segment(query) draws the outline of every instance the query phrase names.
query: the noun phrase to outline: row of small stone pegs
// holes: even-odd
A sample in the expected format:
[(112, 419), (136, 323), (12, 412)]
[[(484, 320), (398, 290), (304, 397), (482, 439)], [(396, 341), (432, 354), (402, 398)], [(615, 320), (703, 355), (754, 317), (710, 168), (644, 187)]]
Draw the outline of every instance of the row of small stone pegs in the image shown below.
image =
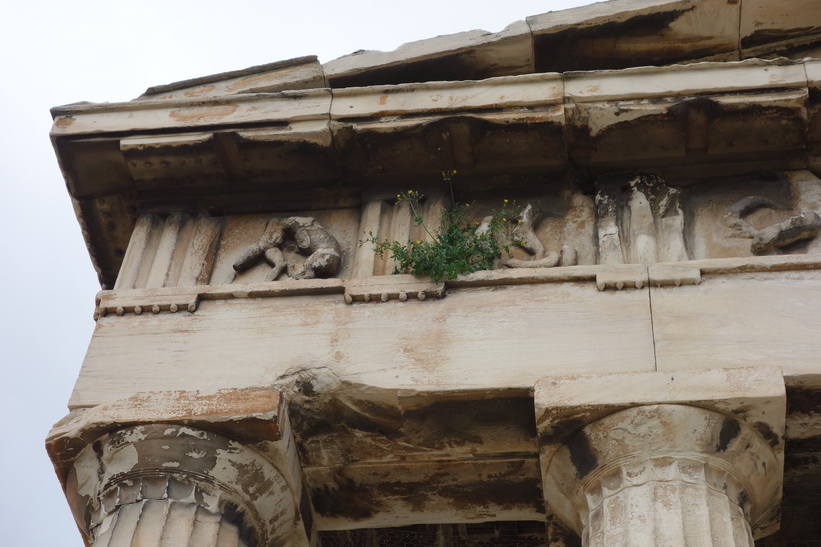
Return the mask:
[[(145, 312), (149, 311), (154, 314), (159, 314), (165, 307), (158, 304), (154, 304), (150, 308), (137, 305), (132, 308), (130, 307), (118, 306), (113, 310), (117, 316), (122, 316), (127, 313), (132, 312), (137, 315), (140, 315)], [(182, 309), (182, 307), (176, 303), (172, 303), (165, 309), (172, 313), (176, 313)], [(186, 310), (192, 313), (197, 310), (197, 303), (191, 302), (186, 305), (184, 305)], [(100, 316), (106, 316), (111, 310), (107, 308), (102, 308), (99, 313)]]
[[(408, 301), (409, 293), (405, 291), (402, 291), (395, 295), (385, 292), (378, 295), (378, 301), (385, 302), (392, 299), (397, 299), (402, 302)], [(425, 291), (410, 292), (411, 297), (415, 296), (420, 301), (424, 301), (428, 296)], [(372, 300), (377, 301), (377, 299), (371, 294), (366, 293), (362, 295), (361, 301), (365, 302), (369, 302)], [(348, 293), (345, 293), (344, 298), (346, 303), (350, 304), (357, 300), (354, 296)]]

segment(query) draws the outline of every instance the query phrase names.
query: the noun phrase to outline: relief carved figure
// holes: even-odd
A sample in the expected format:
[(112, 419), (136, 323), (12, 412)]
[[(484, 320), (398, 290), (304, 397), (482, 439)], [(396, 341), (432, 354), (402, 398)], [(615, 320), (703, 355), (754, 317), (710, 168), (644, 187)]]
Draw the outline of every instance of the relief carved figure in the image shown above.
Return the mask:
[[(578, 261), (578, 254), (574, 248), (568, 245), (563, 245), (560, 252), (552, 251), (547, 251), (536, 233), (536, 229), (543, 214), (534, 204), (530, 203), (519, 213), (518, 222), (512, 232), (512, 239), (519, 243), (519, 248), (523, 249), (531, 257), (527, 259), (521, 259), (508, 256), (503, 256), (501, 260), (501, 266), (512, 268), (534, 268), (577, 265)], [(493, 217), (485, 217), (476, 230), (477, 236), (487, 232)]]
[(569, 245), (563, 245), (560, 252), (546, 250), (535, 231), (542, 214), (533, 204), (528, 204), (519, 215), (518, 222), (513, 231), (513, 239), (521, 242), (521, 246), (532, 258), (523, 260), (514, 258), (503, 259), (503, 264), (510, 268), (528, 268), (565, 266), (576, 265), (578, 261), (577, 251)]
[(600, 264), (617, 264), (622, 263), (651, 264), (657, 262), (671, 262), (688, 260), (684, 234), (684, 215), (682, 211), (680, 191), (667, 185), (663, 179), (655, 175), (637, 175), (623, 184), (618, 180), (599, 183), (596, 198)]
[[(262, 235), (255, 243), (247, 248), (233, 264), (233, 268), (237, 273), (245, 271), (264, 259), (272, 268), (265, 280), (271, 281), (276, 280), (286, 269), (288, 276), (294, 279), (328, 278), (335, 276), (341, 265), (342, 257), (339, 242), (312, 217), (289, 217), (285, 218), (274, 218), (268, 221)], [(294, 243), (299, 254), (306, 257), (301, 266), (287, 260), (283, 251), (283, 246), (290, 241)]]
[(821, 216), (814, 212), (800, 212), (782, 221), (760, 229), (755, 228), (744, 218), (759, 208), (789, 209), (761, 196), (749, 196), (740, 200), (731, 206), (723, 218), (724, 222), (734, 233), (738, 237), (752, 238), (751, 250), (753, 254), (766, 254), (799, 242), (817, 237), (821, 228)]

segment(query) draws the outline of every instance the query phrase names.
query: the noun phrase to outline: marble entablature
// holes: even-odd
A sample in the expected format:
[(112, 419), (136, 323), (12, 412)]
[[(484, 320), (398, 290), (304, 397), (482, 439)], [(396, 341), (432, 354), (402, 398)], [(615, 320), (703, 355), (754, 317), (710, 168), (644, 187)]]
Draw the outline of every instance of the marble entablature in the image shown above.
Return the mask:
[[(821, 307), (821, 13), (807, 0), (785, 0), (776, 11), (763, 0), (629, 0), (534, 16), (494, 34), (476, 31), (409, 44), (393, 52), (361, 52), (322, 65), (310, 57), (156, 87), (130, 103), (70, 105), (54, 109), (52, 139), (103, 289), (97, 296), (96, 327), (65, 417), (53, 428), (46, 445), (86, 541), (100, 546), (129, 545), (132, 538), (170, 546), (178, 536), (234, 545), (313, 546), (351, 532), (419, 525), (545, 522), (544, 543), (602, 545), (749, 545), (785, 526), (784, 543), (819, 537), (814, 511), (821, 457), (818, 311)], [(441, 281), (395, 272), (397, 262), (374, 251), (366, 235), (398, 242), (429, 241), (454, 199), (469, 211), (466, 223), (477, 232), (504, 202), (513, 210), (504, 235), (522, 243), (488, 269)], [(418, 212), (431, 233), (416, 224), (402, 192), (423, 193)], [(456, 171), (451, 192), (441, 178)]]

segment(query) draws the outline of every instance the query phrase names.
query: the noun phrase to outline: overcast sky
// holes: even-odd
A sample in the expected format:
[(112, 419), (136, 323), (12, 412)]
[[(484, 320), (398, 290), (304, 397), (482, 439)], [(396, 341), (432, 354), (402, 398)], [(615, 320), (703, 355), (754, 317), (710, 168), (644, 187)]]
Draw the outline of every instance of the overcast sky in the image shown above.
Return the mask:
[(48, 136), (51, 123), (49, 107), (81, 101), (109, 102), (130, 100), (143, 92), (146, 87), (306, 55), (317, 55), (322, 63), (359, 49), (391, 50), (405, 42), (474, 29), (497, 31), (526, 16), (586, 4), (591, 0), (542, 0), (466, 1), (418, 0), (402, 2), (352, 0), (328, 2), (323, 0), (287, 2), (235, 0), (231, 2), (174, 0), (156, 1), (46, 0), (25, 2), (10, 0), (0, 2), (0, 121), (0, 179), (4, 201), (0, 216), (0, 362), (3, 374), (0, 384), (0, 405), (3, 426), (0, 436), (0, 521), (4, 545), (26, 547), (83, 545), (42, 444), (51, 425), (67, 413), (66, 405), (94, 327), (92, 316), (94, 297), (99, 289)]

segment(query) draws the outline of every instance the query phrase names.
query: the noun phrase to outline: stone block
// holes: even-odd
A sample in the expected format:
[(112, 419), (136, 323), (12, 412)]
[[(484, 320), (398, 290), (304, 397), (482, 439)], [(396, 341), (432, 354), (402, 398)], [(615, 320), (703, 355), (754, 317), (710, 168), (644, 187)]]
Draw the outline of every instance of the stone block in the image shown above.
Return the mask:
[(815, 42), (821, 38), (821, 11), (813, 0), (782, 0), (778, 2), (771, 2), (767, 0), (743, 0), (741, 13), (739, 45), (744, 57), (750, 57), (771, 51)]
[(334, 88), (442, 80), (477, 80), (490, 77), (529, 73), (533, 71), (533, 58), (529, 28), (523, 21), (513, 23), (498, 33), (476, 30), (407, 43), (391, 52), (371, 51), (360, 51), (325, 63), (323, 67), (329, 87)]
[(243, 93), (266, 93), (298, 89), (326, 88), (323, 70), (314, 55), (276, 62), (250, 68), (181, 81), (165, 85), (152, 86), (136, 100), (157, 100), (198, 99)]
[(780, 366), (788, 376), (817, 372), (818, 358), (821, 353), (821, 338), (817, 334), (818, 309), (821, 305), (821, 280), (815, 271), (743, 274), (717, 276), (707, 275), (702, 268), (702, 283), (697, 286), (682, 286), (675, 290), (651, 288), (656, 357), (659, 371), (697, 370), (705, 368), (751, 366)]
[[(610, 370), (651, 370), (655, 369), (647, 289), (599, 293), (590, 281), (495, 287), (494, 291), (469, 287), (451, 290), (447, 298), (347, 305), (341, 295), (295, 296), (267, 299), (263, 304), (251, 298), (224, 300), (202, 300), (196, 313), (112, 315), (100, 318), (70, 405), (89, 406), (129, 396), (138, 391), (178, 389), (208, 390), (268, 385), (288, 371), (326, 367), (343, 380), (387, 388), (425, 391), (529, 388), (534, 380), (549, 374)], [(230, 295), (231, 286), (209, 289)], [(295, 305), (301, 311), (297, 320), (291, 315)]]
[(638, 1), (610, 1), (572, 9), (532, 16), (527, 18), (533, 37), (537, 71), (600, 70), (649, 65), (664, 65), (702, 59), (737, 60), (738, 26), (741, 4), (737, 2), (714, 2), (707, 0), (688, 1), (682, 0), (642, 0)]

